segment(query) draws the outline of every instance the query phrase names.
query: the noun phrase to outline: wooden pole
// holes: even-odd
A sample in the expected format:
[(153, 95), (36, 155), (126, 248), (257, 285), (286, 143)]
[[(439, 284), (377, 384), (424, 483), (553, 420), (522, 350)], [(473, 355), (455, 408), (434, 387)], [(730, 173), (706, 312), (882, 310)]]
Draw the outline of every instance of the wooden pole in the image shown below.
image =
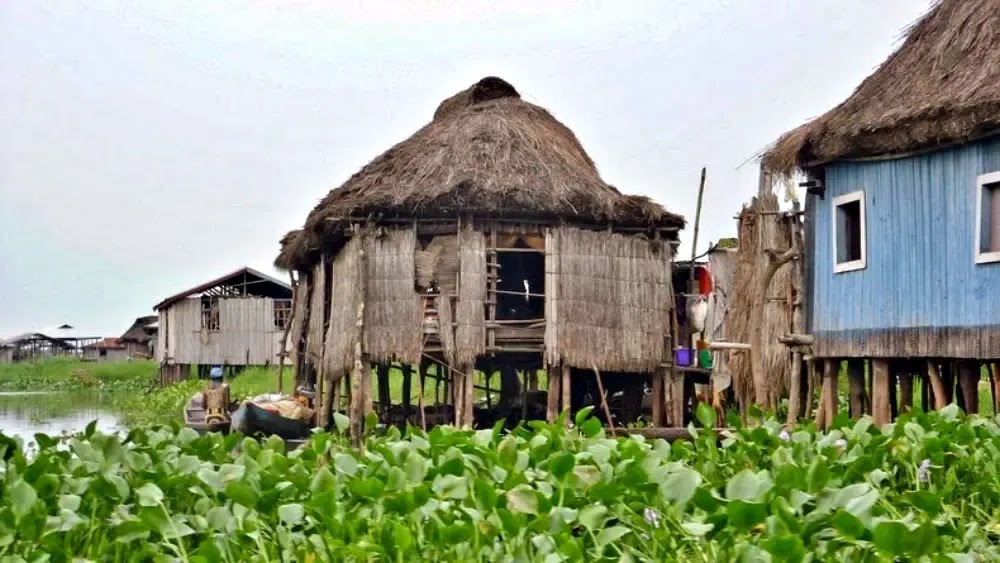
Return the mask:
[(689, 273), (688, 291), (691, 292), (693, 286), (695, 275), (694, 273), (695, 261), (697, 254), (697, 245), (700, 223), (700, 216), (702, 205), (706, 176), (706, 169), (704, 166), (701, 171), (696, 210), (695, 220), (693, 234), (691, 259)]
[(390, 365), (379, 363), (376, 368), (378, 392), (379, 406), (380, 414), (385, 418), (391, 405), (391, 396), (389, 386), (389, 379)]
[(1000, 415), (1000, 395), (997, 394), (1000, 393), (1000, 362), (995, 362), (991, 363), (987, 363), (988, 375), (990, 371), (992, 372), (991, 381), (991, 385), (994, 408), (994, 416)]
[(838, 410), (838, 395), (839, 361), (831, 359), (826, 359), (824, 365), (822, 399), (824, 415), (824, 428), (829, 428), (832, 424)]
[(900, 362), (894, 359), (889, 361), (889, 395), (890, 417), (890, 421), (895, 420), (898, 416), (899, 412), (897, 398), (898, 400), (898, 374), (900, 370)]
[(912, 410), (914, 393), (914, 377), (910, 369), (906, 369), (897, 374), (899, 385), (898, 409), (899, 413), (904, 413)]
[[(928, 377), (930, 380), (934, 398), (934, 409), (939, 410), (947, 406), (949, 401), (937, 362), (934, 360), (927, 360)], [(927, 410), (929, 413), (929, 407)]]
[(615, 425), (606, 398), (605, 392), (600, 373), (595, 364), (592, 364), (598, 388), (599, 395), (601, 400), (601, 403), (612, 437), (617, 437), (617, 433), (615, 429)]
[(561, 409), (567, 411), (566, 424), (568, 425), (572, 422), (571, 387), (570, 377), (571, 373), (571, 369), (569, 365), (564, 363), (562, 366), (562, 374), (561, 393), (562, 397), (561, 404)]
[(402, 365), (402, 398), (403, 414), (404, 420), (407, 420), (411, 412), (412, 398), (412, 365), (407, 363)]
[(847, 371), (849, 387), (850, 407), (850, 414), (852, 418), (859, 418), (864, 415), (865, 411), (866, 392), (865, 385), (864, 360), (852, 358), (847, 361)]
[(981, 376), (979, 363), (969, 360), (961, 360), (958, 365), (958, 375), (960, 391), (964, 400), (964, 409), (967, 414), (978, 414), (979, 410), (978, 390), (978, 386)]
[(664, 380), (667, 376), (666, 368), (659, 368), (652, 375), (652, 426), (663, 426), (664, 411), (664, 402), (663, 398)]
[(424, 401), (424, 394), (426, 375), (427, 375), (428, 363), (422, 360), (419, 366), (419, 374), (417, 378), (418, 392), (418, 406), (421, 426), (422, 430), (426, 432), (427, 428), (426, 419), (426, 411)]
[(546, 419), (549, 424), (554, 423), (558, 415), (561, 392), (561, 377), (555, 366), (549, 366), (547, 370), (548, 376), (547, 410)]
[(885, 359), (871, 359), (872, 373), (872, 408), (874, 421), (877, 426), (885, 425), (891, 421), (890, 393), (890, 383), (891, 379), (889, 361)]
[(463, 426), (474, 427), (475, 418), (474, 413), (474, 409), (475, 371), (473, 366), (469, 365), (462, 366), (462, 371), (464, 382), (464, 402), (463, 407), (464, 419)]

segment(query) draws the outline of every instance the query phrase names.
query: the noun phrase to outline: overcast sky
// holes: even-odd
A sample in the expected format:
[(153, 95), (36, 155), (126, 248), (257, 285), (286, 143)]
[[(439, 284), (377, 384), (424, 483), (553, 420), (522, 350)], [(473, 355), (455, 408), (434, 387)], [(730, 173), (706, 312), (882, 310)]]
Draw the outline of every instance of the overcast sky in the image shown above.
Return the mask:
[[(574, 130), (608, 182), (627, 192), (649, 195), (693, 222), (700, 166), (709, 168), (699, 246), (735, 233), (734, 213), (756, 192), (757, 168), (752, 158), (780, 134), (842, 101), (898, 44), (905, 27), (928, 9), (929, 0), (704, 0), (573, 2), (532, 1), (372, 2), (320, 1), (155, 1), (3, 0), (0, 4), (0, 336), (65, 322), (100, 335), (118, 335), (162, 298), (247, 264), (269, 273), (281, 235), (302, 223), (315, 202), (376, 156), (429, 121), (439, 101), (487, 75), (499, 75)], [(689, 257), (692, 229), (682, 232), (682, 254)]]

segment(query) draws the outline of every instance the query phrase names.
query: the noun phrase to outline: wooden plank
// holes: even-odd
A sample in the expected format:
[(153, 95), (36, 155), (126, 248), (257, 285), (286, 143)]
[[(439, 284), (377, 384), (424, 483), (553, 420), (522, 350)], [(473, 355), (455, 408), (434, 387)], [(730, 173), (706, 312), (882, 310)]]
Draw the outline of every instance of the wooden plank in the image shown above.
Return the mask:
[(978, 362), (969, 360), (964, 360), (959, 362), (958, 367), (959, 390), (963, 398), (965, 412), (969, 414), (977, 414), (979, 411), (978, 388), (980, 377), (980, 366)]
[(877, 426), (885, 425), (891, 421), (890, 393), (890, 379), (891, 377), (889, 363), (888, 359), (871, 359), (872, 373), (872, 408), (874, 421)]
[[(948, 402), (947, 393), (944, 386), (944, 382), (941, 376), (938, 362), (932, 359), (927, 361), (927, 366), (928, 376), (933, 394), (933, 409), (939, 410), (947, 406)], [(929, 406), (924, 409), (929, 412), (932, 408)]]
[(860, 359), (849, 359), (847, 363), (847, 371), (849, 387), (850, 416), (854, 418), (859, 418), (864, 415), (867, 399), (867, 395), (865, 387), (864, 360)]

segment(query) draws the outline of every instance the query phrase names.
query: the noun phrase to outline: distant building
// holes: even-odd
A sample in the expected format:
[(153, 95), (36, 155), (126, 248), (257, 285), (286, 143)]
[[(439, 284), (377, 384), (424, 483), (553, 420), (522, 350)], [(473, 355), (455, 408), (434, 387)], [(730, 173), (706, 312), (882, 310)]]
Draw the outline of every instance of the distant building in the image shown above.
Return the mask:
[(184, 379), (194, 367), (200, 372), (213, 365), (241, 367), (276, 363), (283, 350), (282, 339), (291, 314), (292, 289), (289, 285), (250, 268), (246, 267), (166, 298), (153, 308), (158, 313), (156, 355), (161, 367), (161, 382), (168, 383)]
[(74, 357), (78, 358), (82, 357), (83, 347), (98, 341), (102, 337), (90, 335), (68, 324), (64, 324), (56, 327), (40, 329), (0, 340), (0, 363), (29, 361), (59, 356)]
[(119, 338), (108, 337), (82, 347), (82, 356), (85, 361), (109, 362), (122, 361), (129, 359), (126, 346), (120, 342)]
[(118, 340), (126, 349), (126, 354), (129, 359), (147, 359), (155, 357), (155, 346), (157, 338), (159, 316), (155, 315), (138, 317), (132, 325)]

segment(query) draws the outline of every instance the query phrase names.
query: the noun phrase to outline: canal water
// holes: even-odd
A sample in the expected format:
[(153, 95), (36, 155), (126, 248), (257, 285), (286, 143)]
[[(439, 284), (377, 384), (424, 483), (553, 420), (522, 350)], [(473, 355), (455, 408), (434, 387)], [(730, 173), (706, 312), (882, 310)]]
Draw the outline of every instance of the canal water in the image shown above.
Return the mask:
[(97, 421), (96, 426), (101, 432), (110, 433), (123, 429), (123, 425), (111, 409), (106, 396), (95, 392), (0, 392), (0, 432), (11, 437), (17, 436), (24, 440), (25, 446), (34, 443), (34, 434), (41, 433), (55, 437), (65, 434), (70, 434), (84, 430), (91, 421)]

